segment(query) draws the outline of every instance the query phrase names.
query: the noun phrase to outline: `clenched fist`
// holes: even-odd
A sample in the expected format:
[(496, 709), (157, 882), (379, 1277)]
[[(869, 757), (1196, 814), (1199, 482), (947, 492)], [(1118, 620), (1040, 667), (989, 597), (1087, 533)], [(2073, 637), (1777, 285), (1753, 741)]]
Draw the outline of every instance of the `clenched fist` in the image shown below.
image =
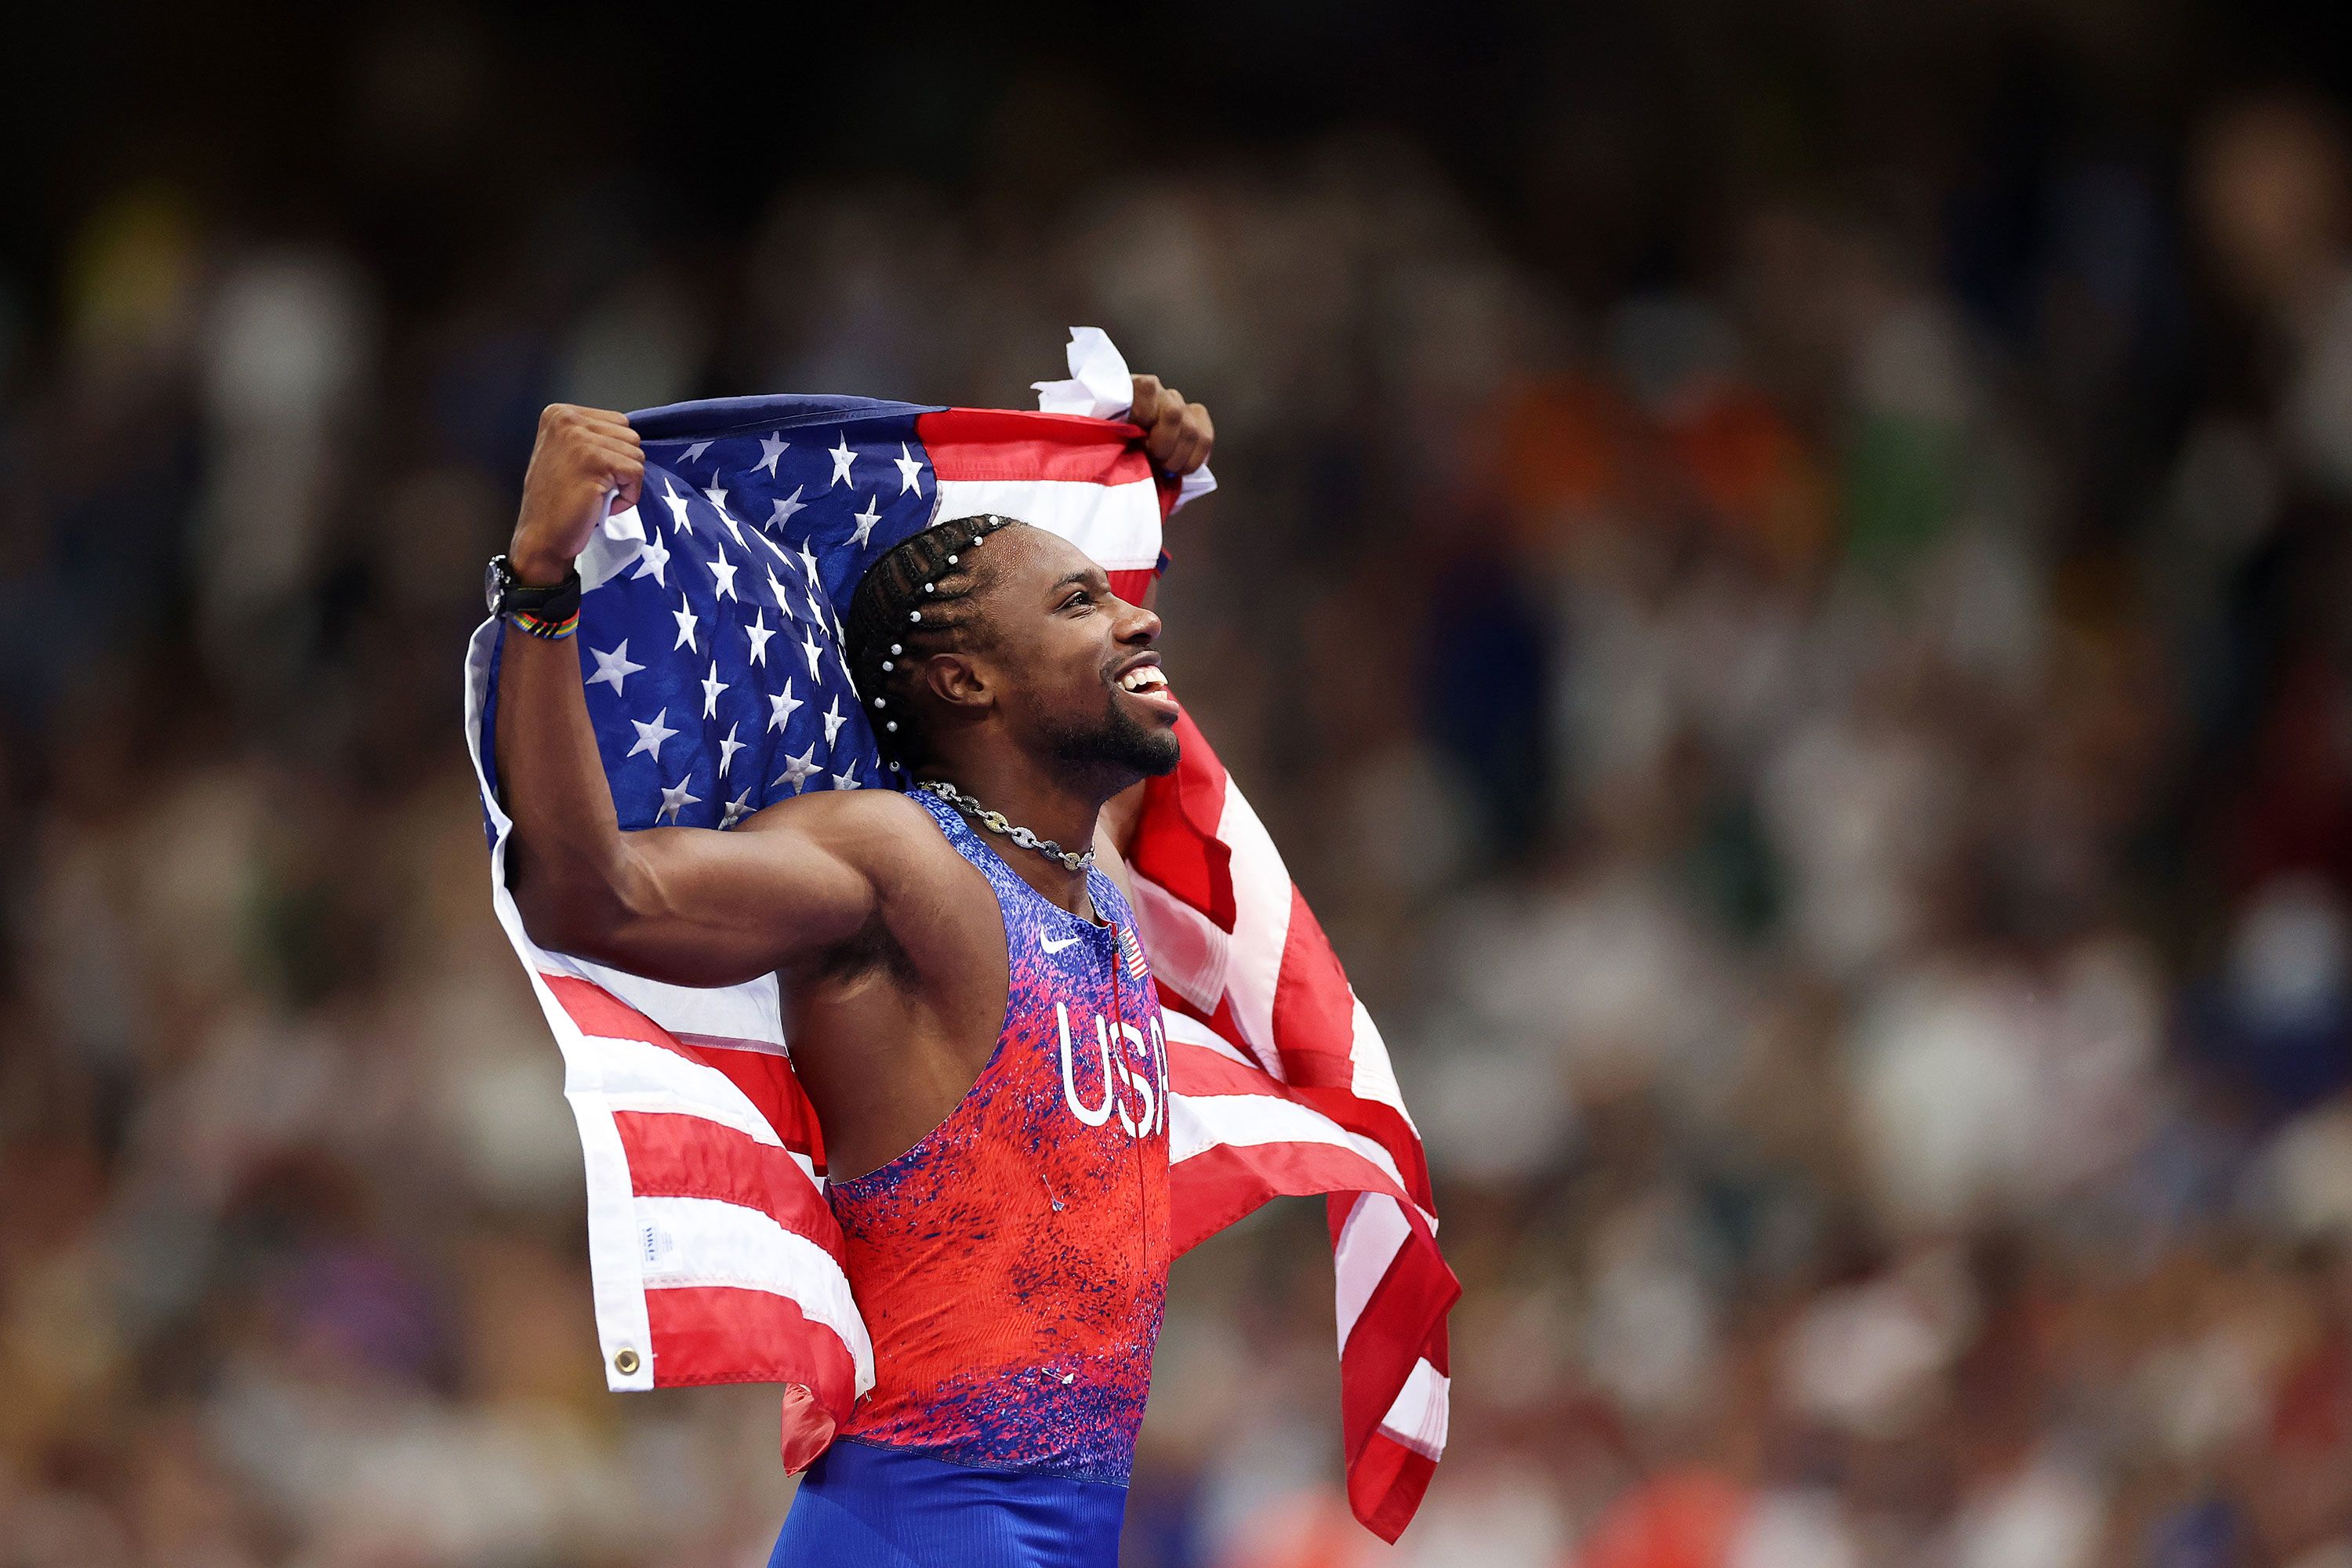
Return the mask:
[(1179, 391), (1163, 387), (1156, 375), (1133, 375), (1134, 399), (1129, 420), (1144, 431), (1147, 453), (1164, 473), (1180, 477), (1196, 470), (1209, 461), (1214, 439), (1213, 426), (1205, 407), (1197, 403), (1187, 403)]
[(621, 413), (558, 404), (543, 410), (525, 480), (523, 498), (509, 553), (517, 578), (526, 584), (546, 585), (562, 580), (604, 516), (635, 504), (642, 485), (644, 461), (640, 439)]

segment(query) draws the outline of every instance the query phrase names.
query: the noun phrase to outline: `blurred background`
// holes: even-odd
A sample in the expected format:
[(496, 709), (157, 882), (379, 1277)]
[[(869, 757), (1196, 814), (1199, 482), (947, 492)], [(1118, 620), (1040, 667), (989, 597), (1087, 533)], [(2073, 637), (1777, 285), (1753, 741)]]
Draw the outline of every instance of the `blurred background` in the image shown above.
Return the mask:
[(713, 16), (539, 8), (51, 6), (11, 21), (0, 274), (0, 1565), (393, 1568), (758, 1564), (787, 1505), (771, 1389), (606, 1395), (591, 1324), (579, 1161), (553, 1047), (495, 925), (457, 701), (483, 559), (505, 542), (537, 408), (792, 389), (1023, 406), (1083, 321), (1214, 411), (1222, 494), (1180, 519), (1162, 606), (1175, 680), (1272, 828), (1389, 1039), (1437, 1169), (1456, 1310), (1452, 1451), (1402, 1544), (1384, 1551), (1345, 1518), (1321, 1207), (1281, 1205), (1180, 1263), (1129, 1522), (1139, 1568), (1524, 1564), (1553, 1568), (2334, 1568), (2352, 1564), (2352, 157), (2343, 107), (2352, 27), (2217, 0), (1436, 8), (1306, 1), (1056, 17)]

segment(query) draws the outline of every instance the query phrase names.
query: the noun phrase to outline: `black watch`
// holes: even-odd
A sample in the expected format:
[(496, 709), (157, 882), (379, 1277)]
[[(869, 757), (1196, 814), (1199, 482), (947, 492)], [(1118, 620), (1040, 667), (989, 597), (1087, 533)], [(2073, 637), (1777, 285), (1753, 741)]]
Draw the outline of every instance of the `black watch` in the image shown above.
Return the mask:
[(488, 608), (495, 617), (519, 611), (528, 612), (541, 622), (562, 622), (577, 612), (583, 585), (576, 565), (568, 569), (564, 577), (555, 584), (541, 586), (524, 584), (516, 578), (509, 556), (503, 553), (492, 557), (486, 569), (485, 586)]

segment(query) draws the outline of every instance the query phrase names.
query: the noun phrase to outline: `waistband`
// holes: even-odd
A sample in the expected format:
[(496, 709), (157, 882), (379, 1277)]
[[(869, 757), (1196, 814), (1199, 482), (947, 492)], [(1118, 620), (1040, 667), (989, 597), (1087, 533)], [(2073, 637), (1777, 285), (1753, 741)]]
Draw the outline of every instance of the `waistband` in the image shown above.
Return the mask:
[(835, 1441), (806, 1473), (770, 1560), (770, 1568), (928, 1568), (952, 1563), (958, 1568), (1115, 1568), (1127, 1494), (1125, 1485), (954, 1464), (915, 1451), (843, 1437)]

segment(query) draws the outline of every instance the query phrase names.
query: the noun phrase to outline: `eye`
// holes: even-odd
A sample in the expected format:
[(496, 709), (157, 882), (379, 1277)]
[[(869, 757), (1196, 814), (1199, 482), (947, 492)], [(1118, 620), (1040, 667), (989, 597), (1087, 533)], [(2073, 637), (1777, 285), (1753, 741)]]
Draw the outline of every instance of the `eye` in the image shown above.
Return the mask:
[(1093, 603), (1091, 595), (1083, 587), (1074, 590), (1062, 603), (1060, 608), (1066, 610), (1075, 606), (1087, 605)]

